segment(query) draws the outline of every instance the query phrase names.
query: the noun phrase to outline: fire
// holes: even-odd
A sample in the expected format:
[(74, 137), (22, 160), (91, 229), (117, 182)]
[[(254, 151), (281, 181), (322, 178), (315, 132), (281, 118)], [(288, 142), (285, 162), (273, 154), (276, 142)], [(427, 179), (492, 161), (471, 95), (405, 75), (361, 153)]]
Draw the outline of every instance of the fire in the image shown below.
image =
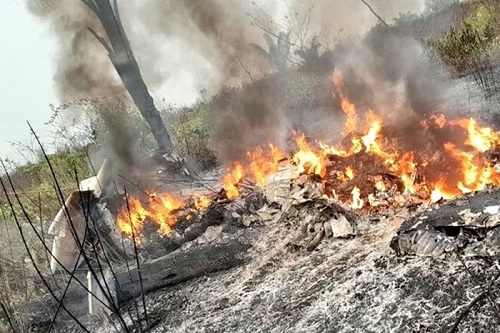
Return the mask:
[(340, 71), (335, 71), (333, 77), (333, 81), (336, 87), (341, 99), (341, 107), (343, 111), (346, 115), (346, 119), (344, 125), (344, 134), (352, 133), (356, 131), (358, 126), (358, 117), (357, 112), (355, 107), (346, 97), (343, 91), (344, 87), (343, 81), (342, 79), (342, 75)]
[(345, 173), (346, 177), (350, 180), (352, 180), (355, 176), (354, 170), (349, 166), (347, 166), (344, 173)]
[(284, 158), (284, 153), (276, 146), (270, 143), (269, 147), (269, 151), (264, 152), (259, 146), (254, 150), (247, 153), (250, 160), (249, 170), (250, 176), (255, 183), (264, 188), (267, 183), (267, 179), (268, 175), (276, 171), (278, 167), (280, 160)]
[(456, 191), (445, 189), (446, 184), (444, 180), (440, 180), (438, 184), (436, 184), (434, 189), (433, 189), (431, 193), (430, 200), (431, 202), (435, 203), (442, 199), (443, 199), (447, 200), (452, 199), (458, 195), (460, 195), (460, 191), (454, 190)]
[(238, 197), (240, 193), (238, 187), (239, 183), (245, 174), (243, 166), (239, 163), (235, 163), (231, 169), (229, 169), (227, 175), (223, 179), (223, 187), (229, 200), (234, 199)]
[(471, 118), (469, 119), (464, 119), (456, 121), (457, 124), (467, 130), (468, 134), (468, 137), (465, 144), (470, 146), (474, 148), (479, 152), (483, 153), (491, 149), (495, 144), (499, 143), (499, 135), (490, 128), (481, 128), (478, 124), (476, 120)]
[(386, 190), (386, 186), (382, 180), (380, 180), (375, 183), (375, 187), (378, 191), (383, 192), (387, 191)]
[[(419, 201), (435, 202), (451, 199), (464, 193), (483, 190), (490, 186), (500, 186), (500, 176), (488, 156), (500, 147), (500, 133), (489, 127), (483, 127), (474, 119), (448, 119), (442, 114), (432, 114), (420, 120), (421, 136), (429, 139), (427, 144), (408, 149), (403, 147), (397, 137), (389, 136), (390, 130), (386, 130), (384, 119), (371, 109), (358, 108), (348, 99), (340, 72), (335, 72), (332, 78), (345, 118), (343, 132), (346, 137), (341, 144), (333, 145), (307, 139), (305, 133), (294, 132), (295, 152), (287, 155), (277, 146), (272, 144), (250, 150), (244, 160), (235, 162), (222, 178), (222, 186), (227, 199), (233, 200), (239, 197), (244, 187), (243, 182), (252, 182), (262, 188), (266, 186), (270, 175), (276, 172), (282, 163), (287, 162), (297, 167), (297, 176), (310, 175), (323, 186), (322, 196), (345, 202), (353, 209), (364, 209), (369, 206), (387, 207), (387, 202), (382, 205), (377, 200), (381, 193), (384, 198), (393, 195), (397, 200), (390, 201), (398, 205), (417, 196)], [(157, 224), (162, 233), (168, 233), (177, 221), (175, 211), (184, 206), (184, 202), (170, 195), (153, 195), (145, 205), (135, 198), (129, 199), (130, 215), (125, 207), (119, 214), (117, 224), (123, 234), (130, 237), (140, 235), (145, 220), (149, 219)], [(209, 206), (213, 200), (205, 196), (196, 196), (191, 199), (197, 211)], [(450, 142), (439, 141), (446, 134)], [(443, 135), (436, 135), (440, 130)]]
[(200, 211), (206, 208), (211, 204), (212, 200), (207, 196), (204, 195), (194, 196), (193, 200), (195, 208)]
[(298, 166), (298, 170), (300, 174), (315, 174), (324, 177), (326, 173), (326, 166), (325, 161), (323, 156), (317, 154), (313, 149), (306, 141), (304, 134), (298, 134), (296, 137), (296, 143), (298, 147), (298, 152), (293, 155), (293, 159), (294, 163)]
[(133, 197), (128, 200), (128, 204), (119, 213), (116, 220), (116, 224), (122, 234), (130, 237), (135, 236), (135, 240), (140, 244), (139, 235), (146, 219), (148, 219), (157, 224), (161, 233), (166, 234), (170, 232), (172, 227), (178, 221), (173, 212), (178, 209), (181, 208), (185, 205), (183, 201), (168, 194), (159, 196), (154, 193), (152, 193), (149, 198), (148, 202), (142, 205), (141, 201)]
[(150, 198), (149, 203), (150, 209), (148, 210), (149, 218), (159, 225), (160, 231), (165, 234), (169, 233), (171, 231), (171, 227), (177, 222), (177, 218), (172, 214), (172, 212), (184, 206), (184, 202), (181, 200), (176, 198), (169, 194), (167, 194), (160, 196), (153, 194)]
[(118, 215), (116, 220), (116, 224), (119, 229), (123, 234), (135, 239), (137, 244), (141, 243), (139, 236), (140, 232), (142, 229), (143, 223), (148, 216), (148, 211), (142, 207), (141, 203), (138, 199), (134, 198), (130, 198), (126, 207), (123, 208)]
[(354, 187), (351, 193), (352, 195), (352, 200), (351, 207), (354, 209), (360, 209), (362, 208), (364, 204), (364, 200), (360, 198), (361, 193), (359, 188), (355, 187)]

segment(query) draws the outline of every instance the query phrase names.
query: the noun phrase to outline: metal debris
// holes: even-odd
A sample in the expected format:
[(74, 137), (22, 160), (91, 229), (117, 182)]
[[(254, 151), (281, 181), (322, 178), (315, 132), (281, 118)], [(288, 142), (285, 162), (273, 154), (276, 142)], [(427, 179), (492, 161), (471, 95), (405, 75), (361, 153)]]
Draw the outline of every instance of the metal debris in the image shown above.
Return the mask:
[(500, 254), (500, 208), (498, 204), (500, 197), (500, 191), (486, 191), (468, 195), (437, 206), (430, 210), (424, 211), (405, 221), (399, 230), (398, 235), (393, 238), (390, 245), (398, 255), (409, 255), (440, 256), (449, 252), (459, 251), (467, 256), (495, 256)]
[(242, 205), (232, 204), (239, 207), (233, 214), (247, 227), (253, 224), (286, 224), (297, 227), (302, 228), (305, 247), (310, 251), (314, 250), (324, 238), (344, 238), (354, 236), (358, 233), (354, 215), (350, 213), (347, 207), (342, 207), (335, 200), (323, 197), (322, 186), (310, 176), (301, 176), (295, 179), (296, 169), (289, 168), (280, 171), (270, 177), (270, 182), (263, 193), (266, 203), (256, 211), (248, 209), (241, 209)]

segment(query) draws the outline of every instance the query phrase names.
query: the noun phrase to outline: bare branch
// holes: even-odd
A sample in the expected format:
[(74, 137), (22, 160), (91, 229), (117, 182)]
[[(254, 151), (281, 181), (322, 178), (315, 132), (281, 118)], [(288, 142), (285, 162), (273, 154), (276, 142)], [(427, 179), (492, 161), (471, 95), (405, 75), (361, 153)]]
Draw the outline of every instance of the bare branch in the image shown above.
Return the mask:
[(99, 36), (95, 30), (90, 27), (88, 27), (88, 29), (90, 32), (96, 39), (107, 51), (110, 55), (114, 52), (111, 47), (105, 40), (103, 37)]
[(360, 0), (361, 2), (365, 4), (368, 8), (377, 18), (381, 23), (387, 27), (390, 27), (390, 25), (385, 22), (380, 15), (379, 16), (372, 7), (364, 0)]
[(131, 47), (127, 36), (122, 23), (117, 2), (117, 0), (113, 0), (113, 10), (115, 15), (115, 19), (120, 33), (121, 34), (121, 38), (126, 51), (129, 58), (133, 58), (133, 55)]
[(458, 329), (459, 326), (461, 322), (467, 315), (472, 308), (473, 307), (478, 303), (486, 298), (489, 294), (494, 284), (500, 277), (500, 273), (499, 271), (490, 282), (487, 287), (486, 290), (481, 293), (475, 298), (464, 308), (459, 316), (454, 323), (453, 327), (450, 329), (448, 333), (455, 333)]
[(91, 10), (98, 16), (99, 16), (99, 10), (94, 1), (95, 0), (79, 0), (82, 2)]
[(237, 59), (240, 65), (245, 72), (248, 76), (253, 84), (255, 84), (255, 82), (250, 72), (244, 65), (239, 56), (236, 56)]

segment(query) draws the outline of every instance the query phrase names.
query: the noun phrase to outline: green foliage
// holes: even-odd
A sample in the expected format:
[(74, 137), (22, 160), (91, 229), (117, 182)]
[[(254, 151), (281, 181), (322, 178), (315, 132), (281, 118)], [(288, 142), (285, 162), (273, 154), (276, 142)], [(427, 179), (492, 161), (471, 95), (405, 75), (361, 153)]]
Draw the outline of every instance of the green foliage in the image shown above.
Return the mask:
[(444, 62), (447, 65), (459, 72), (465, 71), (479, 61), (481, 56), (497, 45), (496, 40), (495, 26), (497, 21), (493, 14), (494, 12), (486, 4), (479, 4), (473, 11), (471, 15), (467, 18), (458, 26), (453, 28), (441, 38), (428, 40), (427, 43), (431, 50), (435, 52)]
[(208, 119), (211, 107), (211, 104), (200, 101), (193, 106), (188, 108), (175, 109), (164, 112), (162, 115), (179, 154), (189, 156), (198, 162), (201, 168), (209, 168), (217, 165), (217, 159), (215, 153), (209, 147), (208, 143), (212, 132), (209, 123)]
[[(37, 161), (20, 166), (10, 175), (16, 191), (19, 196), (23, 206), (32, 220), (49, 220), (53, 218), (61, 206), (58, 192), (56, 190), (55, 183), (49, 165), (42, 156)], [(87, 178), (93, 174), (89, 165), (85, 146), (84, 148), (59, 151), (49, 156), (50, 163), (53, 169), (64, 196), (78, 187), (77, 177), (79, 180)], [(12, 218), (12, 211), (7, 202), (3, 194), (0, 197), (0, 208), (2, 216), (8, 219)], [(10, 189), (10, 196), (14, 203), (15, 212), (18, 217), (24, 217), (19, 204), (15, 201), (12, 189)]]

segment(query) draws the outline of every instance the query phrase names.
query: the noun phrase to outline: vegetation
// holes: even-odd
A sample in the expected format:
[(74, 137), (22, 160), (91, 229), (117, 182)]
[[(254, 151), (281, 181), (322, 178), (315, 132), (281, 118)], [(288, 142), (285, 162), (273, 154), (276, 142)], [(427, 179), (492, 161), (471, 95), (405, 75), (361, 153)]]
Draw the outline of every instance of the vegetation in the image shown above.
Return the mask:
[(474, 1), (463, 5), (462, 9), (464, 18), (461, 23), (456, 26), (451, 28), (449, 32), (438, 38), (426, 40), (429, 48), (448, 66), (454, 70), (458, 74), (470, 71), (477, 67), (485, 58), (499, 47), (500, 17), (499, 7), (497, 3), (492, 1)]

